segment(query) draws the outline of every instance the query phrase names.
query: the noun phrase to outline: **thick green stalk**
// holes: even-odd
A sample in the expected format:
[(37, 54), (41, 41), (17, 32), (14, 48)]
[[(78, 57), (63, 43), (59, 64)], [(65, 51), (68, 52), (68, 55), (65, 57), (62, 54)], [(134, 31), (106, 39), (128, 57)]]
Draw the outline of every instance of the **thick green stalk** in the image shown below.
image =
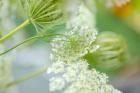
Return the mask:
[(2, 43), (13, 35), (19, 31), (30, 23), (29, 19), (26, 20), (20, 25), (11, 31), (7, 34), (1, 38), (0, 39), (0, 43)]

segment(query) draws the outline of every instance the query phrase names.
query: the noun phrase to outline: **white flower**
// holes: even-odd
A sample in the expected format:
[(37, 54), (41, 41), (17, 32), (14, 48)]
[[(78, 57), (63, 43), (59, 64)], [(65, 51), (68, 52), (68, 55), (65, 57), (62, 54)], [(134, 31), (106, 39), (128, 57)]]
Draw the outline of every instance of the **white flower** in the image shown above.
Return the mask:
[[(110, 85), (108, 83), (108, 78), (105, 74), (97, 72), (95, 69), (89, 69), (88, 67), (88, 63), (86, 61), (80, 60), (76, 62), (72, 62), (71, 64), (65, 64), (67, 63), (62, 64), (63, 66), (64, 68), (65, 66), (63, 73), (60, 73), (54, 74), (54, 72), (47, 74), (47, 76), (50, 76), (51, 73), (54, 76), (49, 77), (50, 84), (49, 84), (51, 93), (52, 92), (55, 92), (60, 91), (62, 93), (121, 93), (121, 92), (115, 89)], [(53, 63), (51, 67), (49, 68), (54, 69), (55, 69), (53, 65), (57, 64), (59, 63)]]
[(98, 45), (94, 45), (94, 41), (95, 41), (97, 33), (94, 23), (93, 23), (95, 19), (94, 19), (92, 14), (91, 11), (82, 4), (78, 6), (78, 11), (76, 11), (75, 15), (69, 18), (69, 19), (67, 23), (67, 29), (71, 31), (67, 32), (62, 36), (61, 37), (59, 36), (53, 39), (52, 44), (53, 58), (55, 58), (57, 60), (62, 60), (66, 62), (70, 62), (71, 61), (76, 60), (82, 57), (89, 52), (91, 52), (96, 51), (96, 50), (98, 47)]
[(72, 82), (75, 81), (77, 76), (77, 72), (75, 68), (71, 67), (69, 67), (65, 70), (67, 71), (63, 74), (63, 78), (68, 82)]
[(65, 85), (65, 81), (61, 78), (56, 78), (54, 77), (50, 79), (50, 91), (61, 90), (63, 89)]
[(130, 2), (132, 0), (104, 0), (104, 1), (106, 5), (106, 7), (110, 8), (114, 5), (118, 6), (119, 7), (120, 7)]
[[(11, 63), (8, 61), (12, 61), (11, 60), (9, 56), (0, 56), (0, 93), (5, 93), (5, 91), (7, 91), (4, 86), (5, 86), (5, 84), (11, 80)], [(3, 45), (0, 45), (0, 51), (3, 51), (5, 48)]]
[[(65, 33), (62, 37), (59, 36), (55, 38), (52, 42), (52, 49), (53, 53), (52, 53), (51, 57), (54, 62), (51, 67), (47, 68), (49, 69), (47, 73), (48, 78), (50, 82), (49, 87), (50, 85), (50, 92), (55, 93), (55, 92), (66, 93), (121, 93), (121, 92), (115, 89), (110, 85), (108, 83), (108, 78), (105, 74), (97, 72), (95, 69), (89, 69), (89, 65), (86, 61), (82, 60), (82, 57), (89, 53), (92, 53), (96, 51), (99, 47), (95, 42), (96, 37), (97, 33), (95, 26), (94, 22), (93, 24), (94, 19), (92, 14), (91, 11), (86, 8), (84, 4), (78, 4), (77, 8), (73, 15), (70, 17), (67, 23), (67, 29), (71, 31)], [(62, 66), (62, 70), (61, 68)], [(58, 68), (58, 72), (57, 70)]]
[(5, 59), (0, 58), (0, 84), (3, 84), (1, 83), (6, 81), (6, 77), (7, 79), (9, 77), (10, 69), (10, 63), (5, 61), (7, 60)]
[(59, 61), (57, 61), (56, 64), (54, 64), (52, 68), (49, 68), (47, 72), (48, 74), (53, 72), (53, 73), (57, 74), (58, 73), (62, 73), (64, 70), (64, 63)]
[[(4, 56), (0, 56), (0, 84), (3, 84), (1, 83), (6, 81), (6, 78), (10, 77), (9, 76), (11, 67), (8, 57)], [(0, 45), (0, 51), (2, 51), (6, 48), (4, 46)]]

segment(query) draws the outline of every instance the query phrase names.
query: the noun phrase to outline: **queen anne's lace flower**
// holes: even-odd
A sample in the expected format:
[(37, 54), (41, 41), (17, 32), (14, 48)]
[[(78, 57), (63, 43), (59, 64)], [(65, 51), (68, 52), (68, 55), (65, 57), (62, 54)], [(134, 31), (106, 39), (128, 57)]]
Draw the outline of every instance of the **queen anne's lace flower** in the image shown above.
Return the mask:
[[(60, 91), (62, 93), (121, 93), (121, 92), (113, 88), (111, 85), (107, 84), (108, 82), (108, 78), (105, 74), (97, 72), (95, 69), (89, 69), (88, 67), (88, 63), (85, 61), (79, 60), (81, 61), (71, 63), (71, 64), (64, 63), (60, 62), (59, 65), (57, 62), (52, 65), (49, 69), (51, 70), (51, 74), (50, 72), (47, 72), (47, 76), (51, 76), (47, 78), (49, 78), (49, 82), (50, 88), (49, 86), (50, 92), (55, 92)], [(64, 67), (63, 71), (59, 72), (61, 73), (56, 73), (56, 71), (58, 67)]]
[[(0, 56), (0, 84), (5, 81), (2, 80), (6, 78), (4, 77), (8, 77), (10, 72), (9, 68), (10, 70), (10, 63), (9, 62), (5, 62), (9, 60), (4, 57), (5, 56)], [(0, 49), (1, 51), (5, 49), (4, 46), (0, 45)]]
[(50, 79), (50, 91), (61, 90), (64, 88), (65, 84), (65, 83), (64, 79), (60, 78), (56, 78), (54, 77)]
[(56, 60), (60, 60), (60, 59), (64, 61), (69, 62), (77, 59), (83, 56), (89, 52), (93, 52), (94, 51), (99, 47), (94, 45), (93, 44), (96, 38), (97, 32), (94, 25), (96, 25), (93, 23), (94, 19), (92, 15), (91, 11), (82, 4), (80, 4), (76, 12), (73, 16), (69, 18), (69, 20), (67, 24), (67, 28), (71, 31), (65, 33), (62, 37), (59, 36), (54, 39), (53, 38), (52, 45), (53, 55)]
[(1, 83), (6, 81), (6, 77), (7, 79), (9, 77), (10, 69), (10, 63), (5, 61), (7, 60), (6, 59), (0, 58), (0, 84), (3, 84)]
[(86, 54), (95, 52), (99, 47), (95, 42), (97, 32), (95, 28), (95, 24), (91, 21), (95, 21), (91, 12), (88, 8), (86, 8), (84, 4), (80, 4), (77, 8), (78, 8), (77, 11), (72, 14), (69, 19), (67, 25), (67, 29), (71, 31), (65, 33), (62, 37), (59, 36), (52, 40), (52, 48), (53, 54), (51, 54), (51, 57), (54, 62), (51, 67), (48, 68), (47, 74), (49, 81), (49, 89), (50, 93), (98, 93), (121, 93), (120, 91), (115, 89), (110, 85), (108, 83), (108, 78), (105, 74), (97, 72), (95, 69), (89, 69), (89, 65), (86, 61), (82, 60)]
[[(11, 65), (9, 61), (11, 60), (7, 57), (5, 56), (0, 56), (0, 93), (5, 93), (6, 91), (5, 87), (4, 87), (6, 83), (10, 80), (11, 80)], [(4, 46), (0, 45), (0, 50), (3, 50), (4, 48)]]
[(126, 4), (132, 0), (104, 0), (105, 3), (108, 8), (112, 7), (114, 5), (118, 6), (119, 7), (120, 7)]
[(55, 74), (60, 73), (62, 73), (64, 70), (64, 65), (63, 64), (65, 63), (58, 61), (57, 60), (56, 64), (53, 65), (51, 69), (48, 69), (48, 73), (50, 73), (54, 72)]

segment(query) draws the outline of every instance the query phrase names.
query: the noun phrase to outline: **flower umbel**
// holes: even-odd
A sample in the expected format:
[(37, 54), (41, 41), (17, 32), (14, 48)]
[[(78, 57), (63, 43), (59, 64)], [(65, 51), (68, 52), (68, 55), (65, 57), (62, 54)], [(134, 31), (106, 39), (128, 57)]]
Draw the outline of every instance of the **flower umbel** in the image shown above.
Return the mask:
[[(58, 62), (55, 62), (50, 68), (49, 66), (49, 70), (51, 70), (51, 74), (50, 72), (47, 72), (47, 76), (51, 76), (49, 78), (50, 92), (55, 92), (60, 91), (62, 93), (121, 93), (121, 92), (115, 89), (110, 85), (108, 83), (108, 78), (105, 74), (97, 72), (95, 69), (90, 69), (88, 68), (88, 64), (87, 62), (82, 60), (77, 60), (79, 61), (74, 62), (70, 64), (69, 64), (62, 62), (61, 62), (58, 64)], [(57, 69), (57, 68), (54, 67), (62, 67), (60, 66), (64, 67), (63, 71), (56, 73)], [(53, 66), (54, 64), (55, 66)], [(57, 64), (58, 66), (56, 66)]]
[(120, 7), (130, 2), (132, 0), (104, 0), (104, 1), (106, 5), (106, 7), (110, 8), (111, 7), (114, 5), (118, 6), (119, 7)]
[[(85, 7), (84, 4), (80, 4), (78, 8), (78, 11), (76, 11), (75, 15), (69, 18), (67, 25), (67, 29), (71, 31), (65, 33), (64, 36), (61, 37), (59, 36), (53, 39), (52, 44), (53, 55), (52, 53), (53, 57), (54, 56), (53, 58), (57, 60), (62, 60), (66, 62), (70, 62), (71, 59), (71, 62), (80, 58), (89, 52), (93, 52), (94, 51), (99, 47), (95, 45), (94, 46), (94, 42), (96, 38), (97, 32), (95, 28), (94, 23), (91, 21), (94, 21), (94, 19), (92, 15), (91, 11), (87, 10), (89, 9)], [(88, 20), (87, 21), (87, 16), (90, 19)]]
[[(11, 63), (9, 61), (11, 60), (6, 56), (0, 56), (0, 93), (5, 93), (6, 92), (5, 85), (5, 84), (11, 80)], [(0, 50), (3, 50), (4, 48), (4, 46), (0, 45)]]

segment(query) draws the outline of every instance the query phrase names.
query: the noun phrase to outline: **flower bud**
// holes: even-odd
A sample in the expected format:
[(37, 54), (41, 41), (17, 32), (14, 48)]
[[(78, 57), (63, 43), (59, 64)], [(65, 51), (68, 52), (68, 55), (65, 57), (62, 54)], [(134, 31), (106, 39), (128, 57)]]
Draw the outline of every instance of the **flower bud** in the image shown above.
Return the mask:
[(90, 54), (86, 55), (85, 59), (86, 58), (88, 61), (90, 58), (90, 64), (91, 64), (95, 67), (96, 67), (101, 70), (104, 71), (113, 71), (119, 69), (125, 62), (127, 58), (127, 52), (126, 54), (127, 46), (125, 41), (121, 36), (114, 34), (116, 33), (107, 32), (103, 32), (105, 33), (101, 33), (98, 35), (96, 40), (95, 43), (101, 47), (99, 48), (95, 51), (95, 53)]

